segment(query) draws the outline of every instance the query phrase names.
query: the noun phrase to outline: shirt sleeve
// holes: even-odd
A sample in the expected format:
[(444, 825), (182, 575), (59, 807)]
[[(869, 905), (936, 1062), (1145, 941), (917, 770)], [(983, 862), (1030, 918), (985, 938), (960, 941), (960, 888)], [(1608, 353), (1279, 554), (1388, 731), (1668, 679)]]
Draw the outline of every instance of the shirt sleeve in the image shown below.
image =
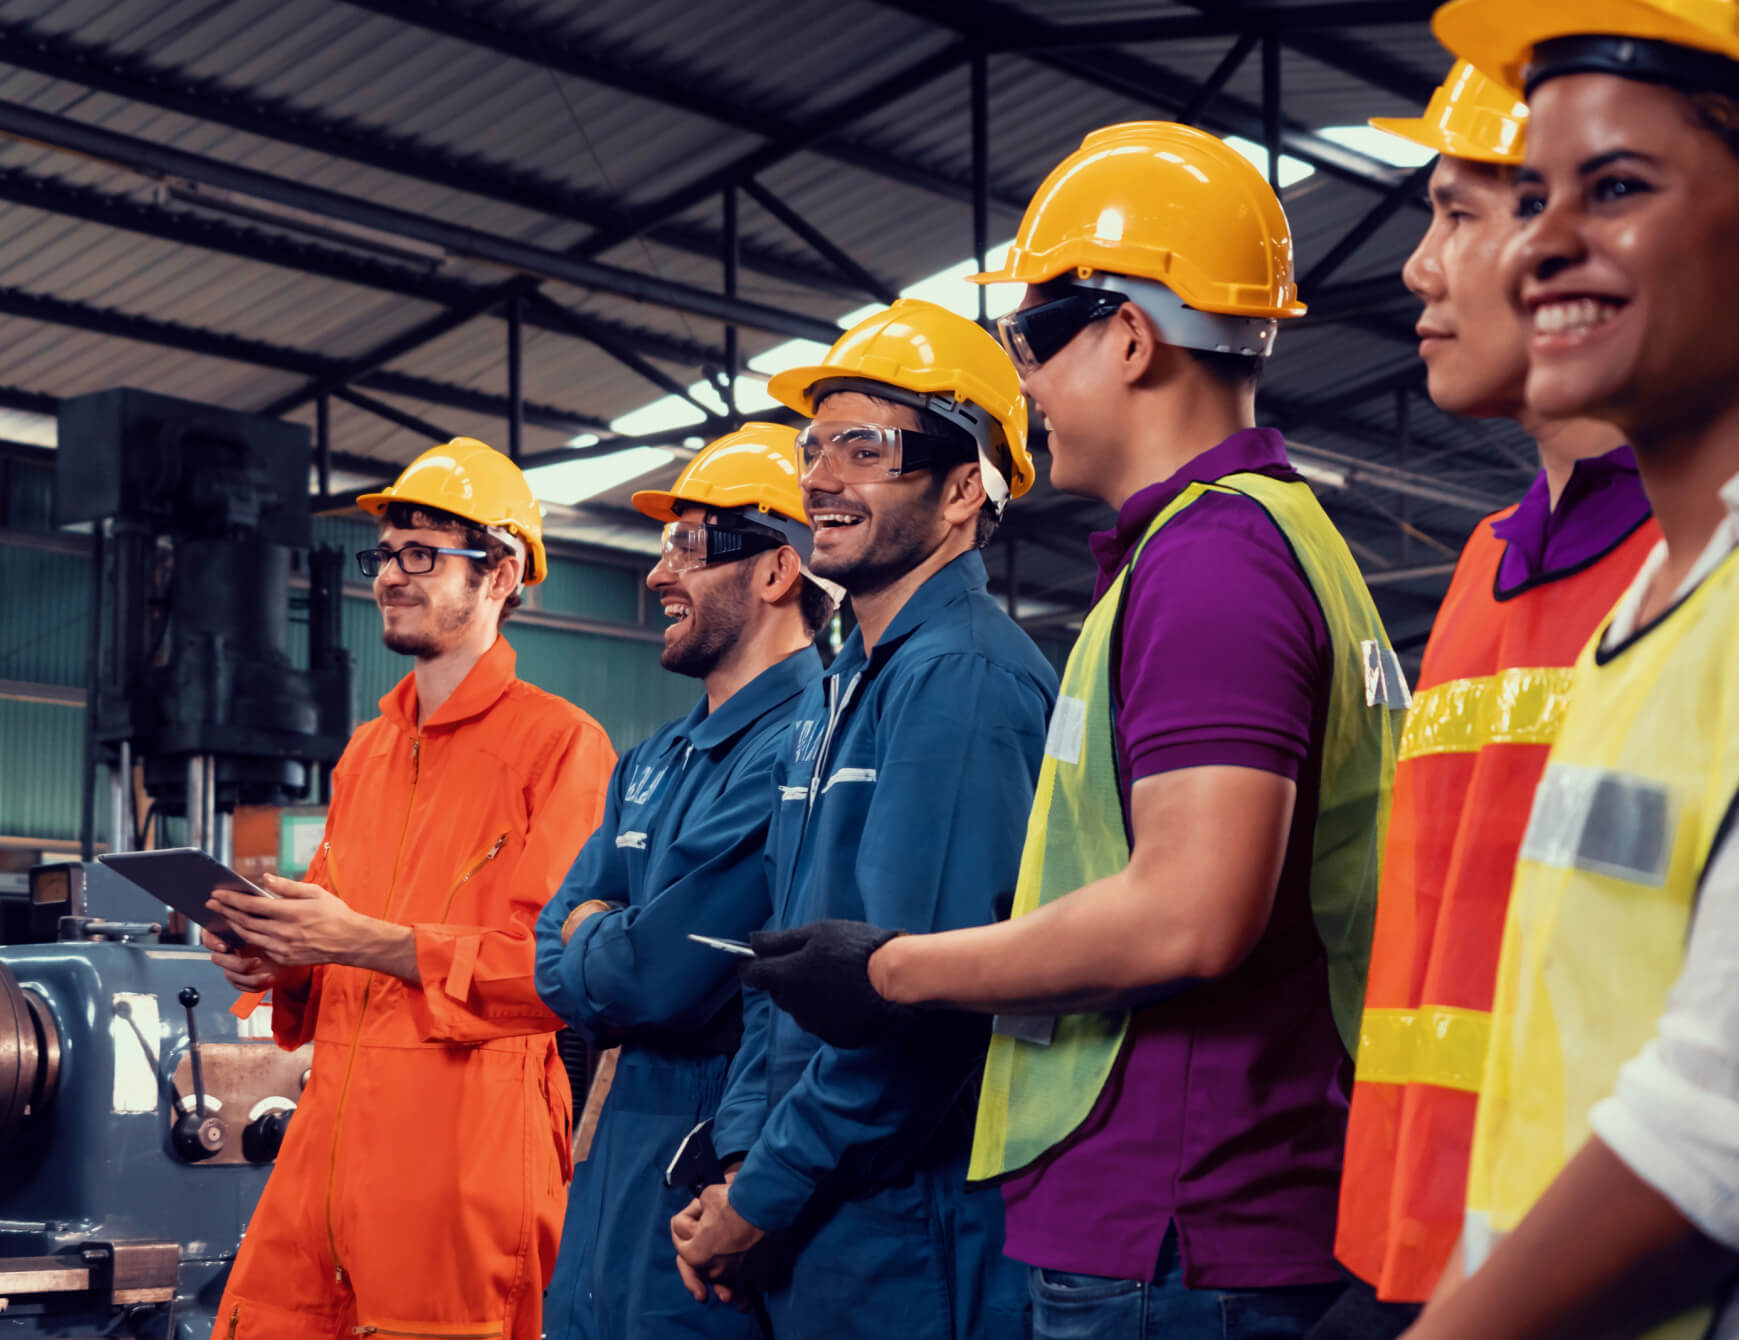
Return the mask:
[[(886, 697), (879, 726), (883, 748), (855, 862), (841, 876), (855, 878), (865, 921), (920, 933), (992, 922), (998, 901), (1014, 887), (1054, 689), (971, 654), (953, 654), (929, 662)], [(791, 1090), (772, 1108), (729, 1193), (732, 1205), (746, 1220), (767, 1231), (789, 1228), (818, 1193), (845, 1194), (907, 1175), (946, 1122), (969, 1120), (960, 1098), (980, 1070), (988, 1033), (988, 1019), (961, 1012), (936, 1012), (919, 1047), (892, 1043), (845, 1051), (821, 1046)]]
[(1149, 541), (1130, 572), (1120, 632), (1118, 737), (1131, 780), (1191, 767), (1216, 765), (1258, 768), (1296, 780), (1310, 746), (1311, 730), (1329, 648), (1327, 629), (1313, 592), (1282, 534), (1264, 510), (1249, 498), (1210, 492), (1193, 503)]
[(540, 912), (601, 818), (615, 756), (602, 729), (588, 719), (577, 724), (557, 751), (553, 763), (538, 770), (527, 787), (528, 837), (504, 903), (501, 925), (477, 926), (424, 923), (412, 927), (421, 987), (407, 992), (407, 1003), (422, 1035), (430, 1042), (470, 1043), (556, 1030), (561, 1024), (539, 999), (534, 982), (535, 941), (532, 929)]
[(561, 997), (569, 1007), (558, 1012), (603, 1047), (652, 1031), (672, 1032), (703, 1027), (739, 989), (734, 959), (685, 938), (691, 931), (739, 941), (767, 924), (771, 903), (763, 859), (775, 795), (773, 742), (786, 737), (772, 732), (731, 768), (716, 791), (682, 817), (679, 834), (655, 854), (654, 869), (663, 886), (643, 889), (633, 905), (586, 919), (560, 956)]
[(1730, 832), (1708, 864), (1682, 972), (1671, 992), (1654, 1038), (1620, 1072), (1613, 1095), (1595, 1106), (1590, 1118), (1595, 1133), (1639, 1178), (1653, 1187), (1710, 1239), (1739, 1251), (1739, 994), (1733, 987), (1739, 976), (1739, 844)]
[[(281, 1048), (292, 1051), (313, 1040), (318, 1017), (325, 969), (324, 965), (316, 965), (305, 971), (290, 970), (271, 989), (271, 1022), (274, 1040)], [(327, 888), (327, 865), (325, 844), (323, 840), (301, 880)], [(236, 1009), (236, 1013), (250, 1013), (259, 996), (249, 992), (237, 1005), (248, 1004), (246, 1012)]]
[(763, 1130), (768, 1113), (767, 1064), (772, 1013), (771, 999), (763, 992), (745, 987), (743, 991), (743, 1035), (729, 1069), (725, 1090), (714, 1119), (713, 1139), (716, 1154), (727, 1165), (747, 1152), (753, 1146)]
[[(577, 992), (565, 964), (566, 956), (560, 934), (569, 914), (582, 903), (591, 900), (626, 904), (631, 896), (626, 862), (614, 839), (619, 829), (623, 787), (634, 768), (635, 751), (631, 750), (613, 768), (601, 820), (569, 869), (556, 892), (539, 915), (535, 927), (536, 952), (533, 981), (543, 1002), (566, 1022), (584, 1032), (580, 1017), (582, 992)], [(596, 915), (582, 925), (597, 921)]]

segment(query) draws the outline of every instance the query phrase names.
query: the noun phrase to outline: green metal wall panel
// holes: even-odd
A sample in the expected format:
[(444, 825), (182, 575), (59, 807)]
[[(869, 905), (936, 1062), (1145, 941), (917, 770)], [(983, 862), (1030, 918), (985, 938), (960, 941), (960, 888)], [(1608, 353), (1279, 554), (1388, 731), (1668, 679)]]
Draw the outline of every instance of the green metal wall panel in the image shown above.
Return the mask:
[(0, 679), (82, 687), (87, 682), (89, 559), (84, 555), (0, 544)]
[[(79, 838), (80, 780), (83, 757), (83, 710), (47, 703), (0, 700), (0, 835), (72, 840)], [(106, 840), (107, 798), (100, 794), (97, 810), (98, 841)]]

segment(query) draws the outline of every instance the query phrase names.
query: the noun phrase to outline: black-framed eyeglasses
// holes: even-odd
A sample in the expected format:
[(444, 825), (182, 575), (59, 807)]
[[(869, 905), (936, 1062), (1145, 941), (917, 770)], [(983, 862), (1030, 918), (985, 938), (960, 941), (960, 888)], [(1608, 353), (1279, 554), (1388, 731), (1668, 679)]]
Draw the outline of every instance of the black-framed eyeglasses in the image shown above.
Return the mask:
[(815, 420), (800, 433), (796, 442), (803, 456), (805, 475), (825, 460), (833, 475), (843, 482), (876, 482), (940, 465), (951, 466), (974, 458), (976, 445), (959, 439), (902, 428), (840, 420)]
[(433, 571), (439, 555), (447, 554), (479, 559), (488, 557), (486, 551), (480, 549), (424, 545), (411, 542), (396, 550), (384, 545), (356, 552), (355, 556), (363, 575), (372, 579), (395, 560), (406, 575), (423, 575)]
[(724, 524), (675, 521), (665, 524), (659, 563), (677, 574), (708, 566), (739, 561), (782, 546), (786, 540), (759, 529), (739, 528)]
[(1111, 316), (1129, 300), (1125, 295), (1105, 290), (1078, 288), (1059, 298), (1008, 313), (997, 320), (998, 335), (1005, 349), (1023, 375), (1031, 373), (1063, 349), (1088, 325)]

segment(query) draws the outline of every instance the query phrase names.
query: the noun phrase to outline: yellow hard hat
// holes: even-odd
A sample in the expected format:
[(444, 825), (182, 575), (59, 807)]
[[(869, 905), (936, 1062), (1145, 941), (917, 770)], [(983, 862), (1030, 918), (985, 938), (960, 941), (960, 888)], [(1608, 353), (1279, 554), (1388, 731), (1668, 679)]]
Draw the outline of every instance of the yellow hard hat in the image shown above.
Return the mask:
[(820, 364), (784, 370), (770, 379), (767, 390), (778, 402), (813, 418), (816, 388), (827, 382), (866, 380), (911, 393), (924, 407), (969, 431), (1007, 483), (1010, 497), (1023, 495), (1034, 481), (1034, 467), (1027, 443), (1027, 408), (1016, 370), (997, 340), (974, 321), (932, 303), (915, 299), (903, 299), (858, 323), (837, 340)]
[(1301, 317), (1307, 308), (1297, 298), (1290, 227), (1277, 196), (1252, 163), (1216, 137), (1188, 126), (1166, 122), (1131, 122), (1096, 130), (1046, 178), (1030, 202), (1003, 270), (972, 276), (975, 283), (1041, 283), (1073, 271), (1086, 278), (1096, 271), (1150, 280), (1166, 286), (1189, 307), (1205, 312), (1260, 318)]
[(392, 502), (404, 502), (442, 510), (484, 527), (505, 530), (524, 544), (527, 554), (523, 581), (528, 586), (542, 581), (547, 573), (547, 557), (542, 535), (542, 511), (524, 474), (508, 457), (475, 438), (459, 437), (424, 452), (408, 465), (393, 484), (381, 491), (358, 496), (356, 505), (372, 515), (381, 516)]
[(1453, 0), (1436, 11), (1431, 25), (1437, 38), (1456, 55), (1516, 90), (1524, 87), (1527, 65), (1535, 45), (1558, 38), (1582, 36), (1641, 39), (1690, 48), (1739, 61), (1739, 4), (1732, 0), (1524, 0)]
[(1371, 118), (1370, 125), (1434, 152), (1458, 159), (1505, 165), (1519, 165), (1523, 159), (1526, 104), (1518, 100), (1514, 91), (1486, 75), (1466, 60), (1459, 60), (1433, 95), (1422, 118)]
[(689, 462), (669, 491), (643, 490), (633, 493), (632, 504), (646, 516), (666, 523), (677, 520), (677, 505), (687, 503), (724, 511), (755, 506), (761, 513), (775, 512), (803, 526), (808, 526), (800, 483), (802, 469), (796, 445), (797, 430), (789, 425), (752, 421), (709, 444)]

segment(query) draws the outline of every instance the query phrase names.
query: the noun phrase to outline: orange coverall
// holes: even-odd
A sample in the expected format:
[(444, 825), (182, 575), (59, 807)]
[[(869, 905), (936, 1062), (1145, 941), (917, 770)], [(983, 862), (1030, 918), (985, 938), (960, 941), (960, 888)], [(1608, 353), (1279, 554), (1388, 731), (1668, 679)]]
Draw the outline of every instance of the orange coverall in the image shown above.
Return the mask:
[(418, 730), (415, 680), (408, 675), (380, 703), (382, 715), (356, 731), (336, 768), (323, 845), (306, 876), (368, 915), (413, 927), (420, 986), (370, 970), (329, 964), (273, 991), (273, 1030), (281, 1047), (315, 1042), (312, 1074), (236, 1260), (218, 1316), (216, 1340), (297, 1340), (344, 1335), (539, 1338), (543, 1289), (554, 1265), (570, 1174), (571, 1095), (553, 1038), (561, 1022), (542, 1005), (533, 987), (534, 922), (601, 817), (615, 756), (603, 728), (577, 707), (515, 678), (515, 652), (499, 637), (450, 698)]

